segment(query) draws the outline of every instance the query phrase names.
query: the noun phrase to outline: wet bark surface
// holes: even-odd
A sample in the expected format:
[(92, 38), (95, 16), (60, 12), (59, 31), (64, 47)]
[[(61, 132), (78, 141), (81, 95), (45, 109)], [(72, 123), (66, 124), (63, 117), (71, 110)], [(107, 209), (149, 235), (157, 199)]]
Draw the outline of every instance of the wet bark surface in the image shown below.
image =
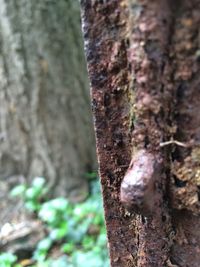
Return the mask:
[(83, 28), (89, 75), (91, 80), (93, 113), (94, 113), (98, 155), (103, 193), (111, 261), (111, 266), (159, 266), (200, 266), (199, 252), (200, 227), (199, 210), (200, 161), (199, 144), (200, 131), (199, 100), (199, 39), (200, 1), (175, 1), (165, 0), (159, 1), (131, 0), (129, 1), (81, 1), (83, 13)]

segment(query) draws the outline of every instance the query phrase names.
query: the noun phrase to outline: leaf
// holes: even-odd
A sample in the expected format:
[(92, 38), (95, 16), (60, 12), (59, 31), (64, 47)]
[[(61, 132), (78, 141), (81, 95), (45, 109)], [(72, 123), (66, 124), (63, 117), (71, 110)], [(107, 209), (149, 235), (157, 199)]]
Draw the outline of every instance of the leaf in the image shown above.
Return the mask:
[(46, 181), (45, 180), (43, 177), (35, 177), (32, 183), (32, 187), (40, 188), (44, 188), (43, 187)]
[(70, 266), (72, 267), (71, 263), (70, 265), (68, 264), (68, 259), (66, 255), (62, 256), (55, 260), (52, 260), (50, 264), (50, 267), (70, 267)]
[(72, 243), (66, 243), (62, 245), (61, 250), (62, 252), (67, 253), (72, 253), (73, 251), (74, 249), (75, 251), (75, 245)]
[(97, 245), (101, 247), (105, 247), (107, 243), (107, 237), (106, 233), (101, 233), (98, 237), (97, 241)]
[(97, 254), (92, 251), (86, 253), (80, 252), (82, 251), (77, 251), (77, 252), (73, 254), (73, 262), (75, 266), (88, 267), (105, 267), (104, 262), (104, 261), (101, 257), (101, 256)]
[(25, 207), (28, 211), (33, 212), (38, 211), (40, 209), (40, 205), (37, 203), (33, 201), (26, 201), (25, 203)]
[(53, 229), (50, 233), (50, 238), (53, 240), (59, 240), (63, 238), (65, 236), (66, 236), (68, 229), (60, 228), (58, 229)]
[(41, 207), (41, 208), (38, 215), (41, 220), (49, 224), (50, 225), (55, 225), (57, 221), (57, 214), (55, 209), (51, 209), (53, 208), (47, 203), (44, 203)]
[(6, 252), (8, 253), (4, 253), (0, 254), (0, 266), (3, 267), (11, 267), (13, 263), (14, 264), (17, 260), (17, 258), (14, 254), (10, 253)]
[(36, 188), (30, 187), (32, 188), (28, 188), (26, 191), (25, 195), (27, 199), (35, 199), (38, 195), (38, 190)]
[(47, 238), (43, 239), (38, 243), (37, 248), (39, 250), (46, 251), (50, 249), (48, 248), (50, 248), (52, 244), (52, 240), (50, 238)]
[(53, 208), (61, 211), (65, 211), (66, 210), (68, 205), (68, 201), (64, 198), (58, 198), (51, 200), (50, 203)]
[(24, 184), (20, 184), (22, 185), (19, 185), (15, 187), (11, 190), (10, 195), (11, 197), (22, 196), (24, 193), (26, 189), (26, 186)]
[(94, 237), (86, 235), (83, 239), (82, 244), (83, 248), (86, 250), (92, 249), (94, 247), (95, 243)]

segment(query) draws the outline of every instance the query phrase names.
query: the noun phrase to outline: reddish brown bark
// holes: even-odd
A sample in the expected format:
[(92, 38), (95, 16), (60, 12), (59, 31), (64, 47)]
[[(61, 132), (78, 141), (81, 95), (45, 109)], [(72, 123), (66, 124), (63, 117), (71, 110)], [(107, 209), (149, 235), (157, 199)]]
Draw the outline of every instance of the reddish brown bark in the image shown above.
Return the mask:
[(172, 207), (179, 210), (172, 213), (173, 225), (176, 232), (174, 243), (173, 242), (171, 257), (173, 262), (180, 266), (189, 267), (191, 266), (196, 267), (200, 266), (200, 203), (199, 199), (200, 193), (199, 189), (200, 159), (200, 149), (199, 145), (200, 135), (200, 114), (199, 110), (200, 98), (200, 80), (199, 76), (200, 70), (199, 54), (200, 42), (199, 36), (200, 10), (200, 0), (187, 1), (185, 0), (180, 2), (176, 13), (174, 34), (172, 40), (171, 55), (174, 72), (173, 79), (174, 89), (176, 92), (176, 102), (174, 116), (174, 123), (176, 123), (177, 130), (174, 138), (184, 143), (187, 147), (177, 146), (173, 148), (171, 168), (171, 181)]
[[(82, 0), (82, 6), (83, 28), (88, 68), (92, 88), (91, 92), (101, 179), (111, 260), (111, 265), (119, 267), (134, 266), (142, 267), (157, 266), (200, 266), (199, 242), (200, 238), (199, 199), (200, 173), (199, 130), (200, 116), (197, 116), (199, 99), (200, 99), (198, 74), (199, 68), (199, 35), (198, 28), (200, 17), (200, 0), (185, 1), (156, 0), (118, 1), (90, 1)], [(192, 219), (196, 226), (192, 228)], [(126, 208), (122, 207), (121, 202), (125, 204)], [(124, 179), (123, 175), (128, 171)]]
[(127, 15), (125, 11), (124, 1), (109, 1), (105, 4), (93, 1), (82, 1), (82, 7), (85, 12), (83, 15), (83, 27), (84, 37), (86, 41), (86, 52), (92, 89), (92, 106), (95, 122), (95, 126), (100, 173), (104, 200), (105, 213), (112, 266), (127, 266), (135, 261), (136, 253), (135, 218), (135, 216), (125, 214), (125, 211), (120, 204), (119, 195), (121, 180), (129, 164), (131, 151), (129, 131), (129, 101), (130, 75), (126, 52), (128, 43), (127, 34)]

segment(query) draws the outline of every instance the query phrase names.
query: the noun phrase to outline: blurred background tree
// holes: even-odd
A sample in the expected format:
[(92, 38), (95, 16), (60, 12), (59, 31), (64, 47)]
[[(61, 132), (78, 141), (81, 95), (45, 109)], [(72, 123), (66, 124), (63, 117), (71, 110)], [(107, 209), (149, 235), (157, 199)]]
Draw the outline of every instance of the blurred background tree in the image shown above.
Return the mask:
[(87, 182), (84, 176), (85, 173), (95, 168), (95, 148), (90, 109), (89, 90), (86, 68), (83, 50), (80, 22), (80, 13), (78, 1), (57, 0), (36, 0), (32, 1), (20, 0), (0, 0), (0, 152), (0, 183), (2, 190), (11, 185), (26, 181), (30, 182), (34, 176), (45, 176), (51, 189), (52, 196), (66, 196), (75, 201), (83, 199), (87, 193), (88, 189)]

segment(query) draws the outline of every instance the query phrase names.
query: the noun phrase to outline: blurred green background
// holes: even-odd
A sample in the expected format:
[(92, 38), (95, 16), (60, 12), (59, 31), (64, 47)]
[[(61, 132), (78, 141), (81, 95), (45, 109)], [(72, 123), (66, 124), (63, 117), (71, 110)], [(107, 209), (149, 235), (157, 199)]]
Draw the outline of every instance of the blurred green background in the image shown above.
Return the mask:
[[(21, 267), (25, 266), (40, 267), (105, 267), (109, 266), (109, 261), (108, 257), (106, 233), (105, 229), (101, 193), (98, 178), (90, 180), (90, 193), (88, 197), (84, 202), (76, 204), (71, 204), (66, 198), (62, 197), (52, 199), (48, 199), (48, 187), (43, 177), (36, 177), (29, 186), (25, 184), (21, 184), (13, 188), (10, 193), (10, 197), (15, 198), (22, 198), (24, 206), (32, 217), (41, 222), (45, 229), (46, 234), (38, 243), (33, 252), (32, 257), (25, 259), (18, 259), (17, 255), (6, 252), (0, 254), (0, 267)], [(95, 174), (89, 174), (90, 178), (95, 176)]]

